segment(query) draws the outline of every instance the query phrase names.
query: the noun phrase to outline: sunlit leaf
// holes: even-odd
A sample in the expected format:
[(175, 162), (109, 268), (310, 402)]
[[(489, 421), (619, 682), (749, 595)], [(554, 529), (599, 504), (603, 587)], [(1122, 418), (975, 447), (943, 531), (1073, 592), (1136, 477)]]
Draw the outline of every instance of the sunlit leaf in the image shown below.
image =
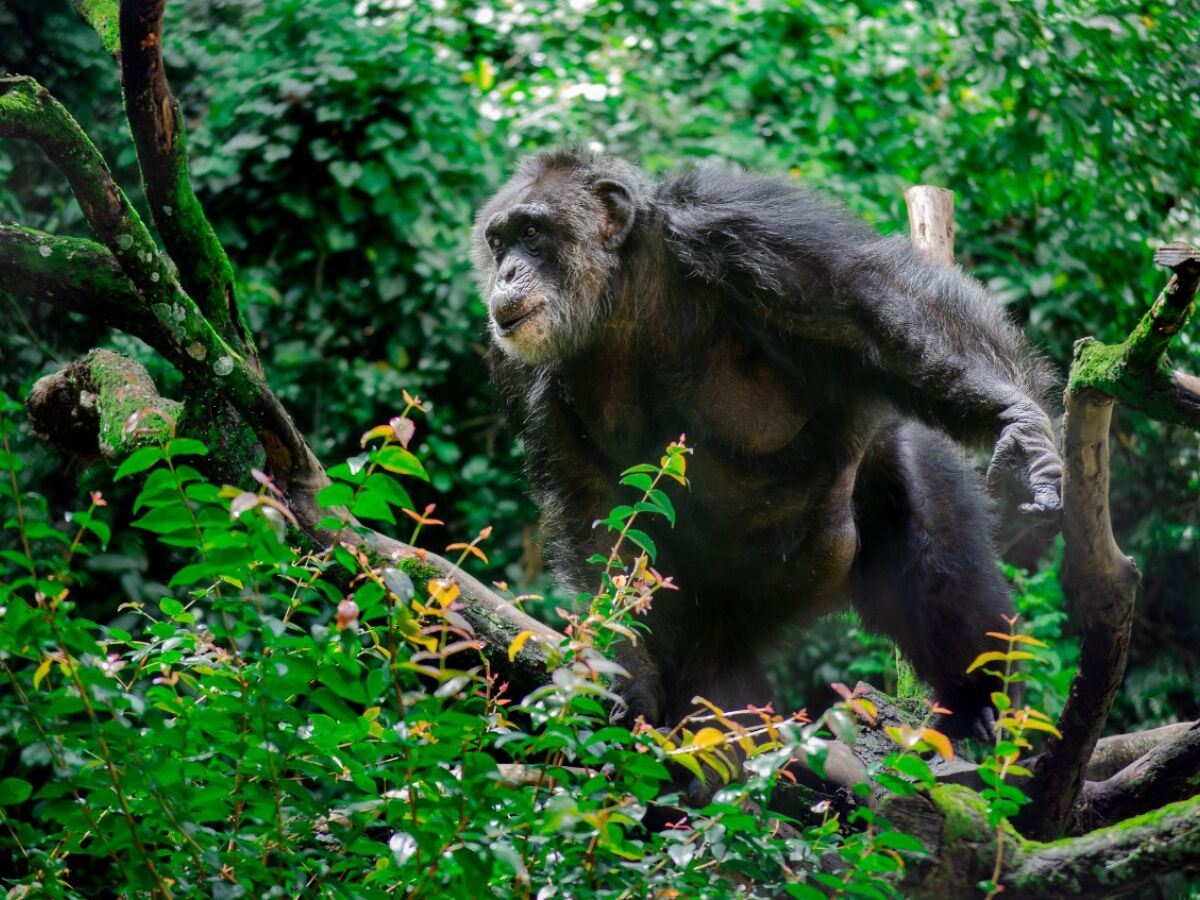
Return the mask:
[(1007, 641), (1011, 643), (1017, 642), (1048, 649), (1048, 645), (1041, 641), (1027, 635), (1014, 633), (1013, 635), (997, 632), (986, 632), (987, 636)]
[(724, 744), (726, 739), (726, 735), (718, 729), (711, 727), (706, 727), (701, 729), (693, 735), (689, 746), (704, 748), (715, 747)]
[(428, 595), (443, 608), (447, 607), (457, 599), (460, 593), (459, 587), (452, 579), (431, 579), (427, 584)]
[(992, 662), (1014, 662), (1022, 660), (1031, 660), (1036, 659), (1034, 654), (1023, 651), (989, 651), (978, 655), (966, 670), (968, 674), (985, 665)]
[(517, 634), (511, 642), (508, 648), (508, 658), (510, 662), (514, 661), (516, 657), (529, 639), (534, 635), (534, 630), (524, 630)]
[(932, 728), (925, 728), (921, 734), (921, 739), (931, 746), (940, 755), (947, 760), (953, 759), (953, 751), (950, 741), (946, 735)]

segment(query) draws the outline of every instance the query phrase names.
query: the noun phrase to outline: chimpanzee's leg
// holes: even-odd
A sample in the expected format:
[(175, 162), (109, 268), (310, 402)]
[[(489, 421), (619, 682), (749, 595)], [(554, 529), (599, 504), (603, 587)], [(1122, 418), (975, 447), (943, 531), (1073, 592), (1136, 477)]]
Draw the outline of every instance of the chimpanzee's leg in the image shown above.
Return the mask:
[[(624, 645), (618, 649), (618, 659), (632, 678), (619, 681), (617, 687), (627, 706), (618, 712), (617, 721), (631, 726), (639, 715), (651, 725), (670, 730), (692, 714), (709, 715), (707, 708), (693, 701), (698, 695), (749, 727), (758, 723), (757, 715), (747, 718), (734, 714), (751, 704), (763, 708), (771, 702), (771, 690), (758, 654), (764, 641), (757, 629), (750, 628), (735, 615), (720, 615), (692, 592), (686, 590), (657, 597), (649, 619), (650, 633), (635, 647)], [(724, 782), (712, 771), (706, 771), (706, 778), (696, 778), (680, 767), (675, 784), (690, 807), (705, 806)], [(726, 746), (727, 755), (740, 762), (742, 754), (736, 744)], [(686, 610), (666, 611), (666, 604), (684, 605)], [(707, 723), (689, 722), (687, 727), (694, 732)], [(715, 602), (728, 601), (722, 594)]]
[(861, 467), (854, 496), (861, 545), (852, 576), (852, 598), (866, 628), (892, 636), (919, 676), (932, 686), (936, 700), (954, 714), (940, 724), (952, 735), (990, 738), (992, 711), (989, 693), (999, 687), (995, 679), (978, 672), (968, 675), (965, 670), (979, 653), (1002, 646), (985, 636), (987, 631), (1008, 631), (1003, 617), (1014, 612), (1007, 585), (997, 570), (992, 539), (993, 519), (991, 504), (975, 467), (949, 439), (917, 423), (899, 420), (876, 437)]
[(620, 718), (630, 722), (640, 715), (651, 725), (673, 727), (693, 712), (704, 712), (692, 699), (698, 695), (725, 710), (738, 710), (750, 704), (762, 707), (771, 702), (771, 690), (758, 656), (765, 639), (753, 629), (746, 628), (737, 616), (723, 616), (699, 603), (693, 593), (685, 590), (678, 593), (664, 594), (655, 600), (657, 605), (679, 604), (693, 607), (686, 613), (652, 610), (646, 621), (651, 630), (636, 646), (621, 645), (616, 658), (630, 673), (631, 680), (619, 686), (629, 707)]

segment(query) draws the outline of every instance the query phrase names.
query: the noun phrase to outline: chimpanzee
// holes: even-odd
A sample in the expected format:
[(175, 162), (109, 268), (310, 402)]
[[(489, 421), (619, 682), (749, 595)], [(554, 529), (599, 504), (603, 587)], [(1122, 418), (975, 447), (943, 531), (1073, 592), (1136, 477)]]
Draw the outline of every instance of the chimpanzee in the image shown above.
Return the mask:
[(1003, 471), (1023, 490), (1022, 512), (1046, 520), (1059, 514), (1061, 465), (1043, 398), (1053, 379), (983, 287), (956, 268), (929, 265), (901, 237), (885, 238), (783, 179), (699, 167), (655, 182), (621, 159), (574, 147), (531, 156), (477, 216), (474, 259), (490, 318), (492, 379), (526, 445), (528, 474), (559, 576), (573, 589), (595, 589), (597, 574), (585, 561), (612, 539), (591, 524), (623, 501), (615, 482), (622, 468), (657, 458), (664, 444), (684, 433), (695, 452), (689, 464), (690, 491), (677, 500), (678, 525), (655, 532), (659, 571), (673, 575), (683, 592), (657, 595), (648, 617), (649, 639), (625, 651), (627, 721), (641, 715), (652, 725), (674, 724), (692, 711), (696, 694), (730, 710), (770, 700), (758, 655), (793, 622), (853, 603), (867, 627), (892, 637), (952, 716), (942, 726), (955, 735), (991, 731), (990, 677), (964, 672), (1013, 608), (991, 544), (994, 513), (976, 468), (957, 443), (995, 442), (989, 478)]

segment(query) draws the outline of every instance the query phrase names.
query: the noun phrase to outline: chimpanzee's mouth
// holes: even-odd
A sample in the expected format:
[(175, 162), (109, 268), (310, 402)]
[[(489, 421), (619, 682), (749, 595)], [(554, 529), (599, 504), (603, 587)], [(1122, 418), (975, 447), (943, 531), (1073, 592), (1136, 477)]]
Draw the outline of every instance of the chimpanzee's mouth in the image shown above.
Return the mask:
[(505, 309), (494, 316), (499, 336), (508, 337), (523, 323), (534, 315), (541, 305), (534, 305), (529, 307), (512, 309)]

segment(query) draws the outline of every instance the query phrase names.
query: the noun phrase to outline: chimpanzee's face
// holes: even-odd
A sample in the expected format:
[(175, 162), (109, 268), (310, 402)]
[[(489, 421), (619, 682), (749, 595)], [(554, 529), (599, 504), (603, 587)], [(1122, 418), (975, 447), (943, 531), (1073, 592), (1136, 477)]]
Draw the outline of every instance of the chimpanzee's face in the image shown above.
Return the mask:
[(486, 205), (477, 218), (474, 236), (474, 260), (482, 294), (488, 307), (491, 338), (501, 349), (531, 365), (572, 355), (595, 340), (612, 307), (610, 284), (619, 261), (616, 250), (628, 229), (626, 222), (615, 235), (610, 185), (587, 185), (570, 172), (552, 170), (519, 174)]

